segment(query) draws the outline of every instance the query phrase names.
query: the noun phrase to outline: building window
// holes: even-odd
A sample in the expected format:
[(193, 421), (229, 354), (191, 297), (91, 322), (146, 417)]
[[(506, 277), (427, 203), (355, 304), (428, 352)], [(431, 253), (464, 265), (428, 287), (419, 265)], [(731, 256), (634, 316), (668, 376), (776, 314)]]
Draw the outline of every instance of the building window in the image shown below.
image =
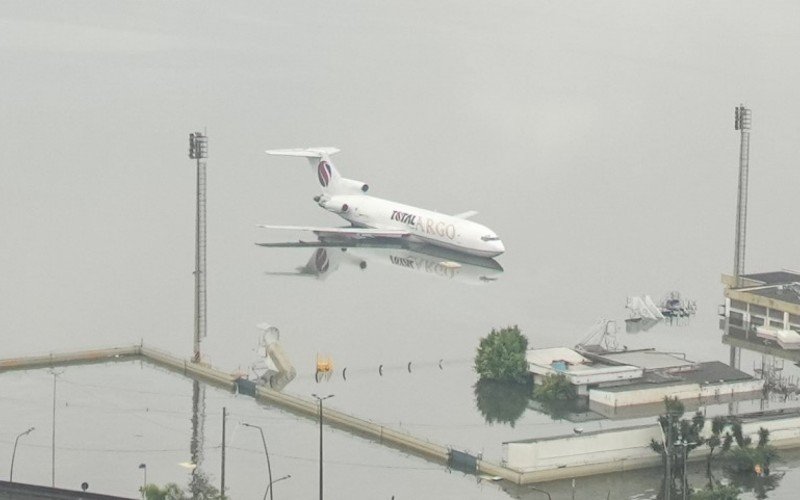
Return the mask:
[(783, 322), (784, 312), (779, 310), (774, 309), (770, 309), (769, 312), (769, 317), (776, 320), (781, 320), (779, 321)]
[(733, 299), (730, 301), (730, 305), (732, 309), (736, 309), (742, 311), (746, 311), (747, 309), (747, 305), (744, 301), (734, 300)]

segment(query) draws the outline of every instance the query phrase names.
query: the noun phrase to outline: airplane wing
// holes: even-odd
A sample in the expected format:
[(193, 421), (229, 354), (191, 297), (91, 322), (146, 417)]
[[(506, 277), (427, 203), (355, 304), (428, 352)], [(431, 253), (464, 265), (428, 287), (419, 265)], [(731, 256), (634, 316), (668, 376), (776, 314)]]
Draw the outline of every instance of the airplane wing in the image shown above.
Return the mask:
[(463, 219), (468, 219), (478, 214), (478, 212), (474, 210), (471, 210), (457, 214), (455, 214), (452, 216), (458, 218)]
[(269, 229), (286, 230), (307, 231), (312, 232), (318, 236), (325, 237), (362, 238), (401, 238), (410, 234), (408, 230), (381, 229), (349, 227), (327, 228), (322, 227), (300, 226), (270, 225), (259, 225), (258, 227)]

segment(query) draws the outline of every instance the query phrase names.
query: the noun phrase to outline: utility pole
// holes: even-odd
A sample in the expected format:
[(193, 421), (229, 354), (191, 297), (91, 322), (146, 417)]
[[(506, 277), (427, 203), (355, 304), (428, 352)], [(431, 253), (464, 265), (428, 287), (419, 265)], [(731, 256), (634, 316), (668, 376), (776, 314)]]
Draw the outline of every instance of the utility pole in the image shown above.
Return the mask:
[(51, 368), (50, 372), (53, 376), (53, 390), (52, 413), (52, 432), (51, 455), (51, 486), (55, 488), (55, 450), (56, 428), (56, 405), (57, 383), (57, 377), (64, 372), (63, 370), (59, 371)]
[(669, 408), (667, 411), (668, 424), (667, 433), (667, 442), (665, 443), (666, 461), (665, 488), (665, 494), (664, 496), (665, 500), (670, 500), (671, 495), (672, 477), (671, 457), (672, 453), (672, 416), (671, 411)]
[(326, 399), (333, 397), (333, 394), (322, 397), (315, 394), (311, 394), (318, 401), (319, 407), (319, 496), (320, 500), (323, 500), (323, 425), (323, 409), (322, 402)]
[(221, 459), (221, 483), (220, 492), (222, 497), (225, 498), (225, 459), (226, 437), (226, 407), (223, 407), (222, 418), (222, 436)]
[(208, 156), (208, 138), (204, 133), (196, 132), (189, 135), (189, 159), (196, 159), (197, 171), (196, 200), (196, 258), (194, 276), (195, 274), (195, 316), (194, 333), (193, 360), (196, 364), (201, 361), (200, 341), (207, 335), (206, 300), (206, 160)]

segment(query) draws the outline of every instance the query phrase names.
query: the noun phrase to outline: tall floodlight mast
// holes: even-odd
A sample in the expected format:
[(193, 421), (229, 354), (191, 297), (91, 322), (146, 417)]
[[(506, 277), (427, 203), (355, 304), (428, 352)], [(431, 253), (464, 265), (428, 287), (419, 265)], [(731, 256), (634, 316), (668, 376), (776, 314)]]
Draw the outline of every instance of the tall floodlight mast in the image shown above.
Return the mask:
[(734, 276), (737, 288), (742, 286), (741, 277), (744, 273), (745, 263), (746, 231), (749, 163), (749, 151), (751, 120), (751, 110), (741, 105), (735, 109), (735, 130), (741, 131), (737, 211), (737, 217), (734, 266)]
[(199, 362), (201, 358), (200, 343), (202, 338), (206, 338), (206, 191), (206, 159), (208, 155), (208, 139), (206, 135), (200, 132), (194, 132), (189, 135), (189, 159), (196, 159), (197, 171), (196, 202), (196, 264), (194, 273), (195, 277), (195, 311), (193, 357), (193, 362)]
[[(735, 108), (735, 130), (739, 130), (741, 134), (740, 149), (739, 174), (737, 205), (737, 216), (735, 240), (734, 271), (734, 281), (735, 287), (743, 286), (742, 279), (745, 269), (746, 228), (749, 168), (749, 151), (751, 120), (751, 110), (741, 105)], [(731, 346), (729, 363), (731, 367), (740, 368), (741, 358), (740, 348)], [(734, 414), (738, 413), (738, 403), (731, 402), (729, 406), (729, 413)], [(744, 321), (750, 321), (746, 317)]]

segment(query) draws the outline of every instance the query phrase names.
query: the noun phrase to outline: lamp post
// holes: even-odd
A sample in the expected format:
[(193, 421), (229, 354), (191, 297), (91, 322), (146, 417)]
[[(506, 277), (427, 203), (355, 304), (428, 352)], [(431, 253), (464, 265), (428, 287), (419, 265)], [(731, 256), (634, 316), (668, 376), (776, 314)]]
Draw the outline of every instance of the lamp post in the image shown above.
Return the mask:
[(57, 381), (57, 377), (63, 373), (63, 370), (58, 371), (51, 368), (50, 372), (53, 376), (53, 390), (52, 413), (52, 432), (51, 455), (51, 486), (55, 488), (55, 451), (56, 429), (56, 401)]
[(143, 470), (143, 482), (141, 490), (142, 492), (142, 498), (144, 499), (146, 494), (147, 480), (147, 467), (145, 463), (140, 463), (138, 467), (138, 468)]
[[(269, 485), (267, 490), (270, 494), (270, 500), (273, 500), (272, 490), (269, 486), (273, 483), (272, 478), (270, 461), (266, 442), (263, 431), (263, 429), (259, 426), (243, 422), (242, 425), (258, 429), (261, 435), (263, 445), (266, 457), (268, 473)], [(266, 491), (264, 497), (266, 499)]]
[(10, 469), (9, 482), (13, 482), (13, 469), (18, 440), (23, 436), (27, 435), (35, 429), (35, 427), (31, 427), (23, 432), (17, 435), (14, 444), (12, 455), (11, 465)]
[[(291, 478), (291, 475), (286, 475), (284, 476), (279, 478), (273, 481), (268, 485), (267, 490), (268, 491), (271, 493), (271, 489), (272, 485), (282, 480), (288, 479)], [(265, 497), (263, 498), (266, 498), (266, 493), (265, 491)]]
[(323, 409), (322, 402), (326, 399), (333, 397), (333, 394), (322, 397), (315, 394), (311, 395), (318, 401), (319, 407), (319, 453), (320, 457), (319, 462), (319, 496), (320, 500), (323, 500), (323, 435), (322, 431), (323, 415)]

